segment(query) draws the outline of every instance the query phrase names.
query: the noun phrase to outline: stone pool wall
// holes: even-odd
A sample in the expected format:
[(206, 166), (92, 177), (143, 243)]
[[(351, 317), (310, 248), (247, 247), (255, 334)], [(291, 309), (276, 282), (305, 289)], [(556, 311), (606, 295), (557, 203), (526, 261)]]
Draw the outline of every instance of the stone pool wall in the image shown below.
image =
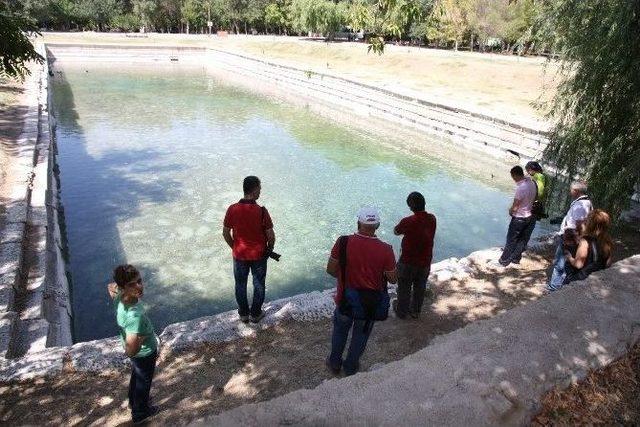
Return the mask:
[[(71, 307), (66, 266), (63, 254), (64, 242), (60, 228), (59, 201), (52, 124), (48, 110), (49, 97), (47, 68), (46, 64), (35, 67), (31, 76), (27, 79), (24, 99), (28, 107), (21, 134), (16, 143), (11, 167), (14, 178), (11, 184), (11, 192), (6, 204), (6, 225), (1, 247), (0, 354), (3, 359), (20, 357), (41, 351), (47, 347), (68, 345), (72, 344), (71, 321)], [(41, 55), (45, 51), (39, 47)]]
[[(331, 318), (335, 305), (333, 299), (334, 289), (323, 291), (315, 291), (264, 303), (265, 318), (257, 325), (240, 323), (235, 310), (168, 325), (159, 335), (162, 351), (167, 352), (177, 351), (206, 343), (220, 343), (253, 336), (259, 331), (289, 320), (308, 322)], [(62, 372), (63, 366), (81, 372), (102, 372), (106, 370), (117, 369), (128, 363), (118, 337), (108, 338), (28, 352), (25, 356), (15, 359), (0, 359), (0, 382), (56, 375)], [(475, 252), (461, 259), (452, 258), (433, 264), (430, 277), (432, 283), (464, 278), (472, 273), (474, 260), (497, 256), (499, 248)], [(545, 250), (550, 241), (545, 236), (531, 246), (531, 250)], [(391, 284), (390, 293), (394, 296), (396, 287)]]
[(177, 62), (200, 65), (213, 74), (222, 73), (226, 79), (262, 92), (268, 90), (264, 83), (277, 90), (268, 91), (288, 98), (301, 97), (332, 106), (345, 116), (349, 114), (359, 118), (376, 118), (452, 142), (467, 150), (471, 150), (499, 158), (512, 160), (515, 155), (522, 163), (539, 157), (548, 143), (548, 127), (545, 123), (522, 120), (518, 122), (450, 105), (446, 101), (438, 102), (424, 98), (419, 94), (406, 90), (389, 90), (339, 76), (328, 72), (320, 73), (274, 63), (235, 53), (209, 48), (93, 45), (89, 44), (61, 44), (51, 43), (47, 45), (50, 58), (56, 61), (94, 61), (141, 63), (160, 63)]

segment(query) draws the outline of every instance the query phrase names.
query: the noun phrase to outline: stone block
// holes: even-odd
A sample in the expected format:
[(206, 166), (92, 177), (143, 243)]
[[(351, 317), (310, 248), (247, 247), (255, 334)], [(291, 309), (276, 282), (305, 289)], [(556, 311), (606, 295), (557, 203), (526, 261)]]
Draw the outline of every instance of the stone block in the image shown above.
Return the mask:
[(13, 286), (1, 285), (0, 283), (0, 313), (4, 313), (10, 311), (12, 307), (14, 299), (14, 290)]
[(17, 223), (21, 222), (24, 223), (27, 219), (28, 205), (26, 197), (23, 199), (8, 202), (5, 207), (6, 208), (4, 216), (6, 223)]
[(81, 371), (102, 372), (106, 370), (118, 370), (130, 363), (124, 352), (119, 338), (114, 337), (105, 339), (97, 340), (75, 344), (71, 349), (69, 353), (72, 366), (76, 369)]
[(32, 205), (29, 210), (28, 217), (28, 222), (33, 225), (45, 227), (48, 223), (47, 209), (44, 203), (44, 198), (43, 196), (42, 205)]
[(15, 307), (20, 310), (20, 318), (24, 320), (30, 319), (28, 320), (43, 319), (44, 281), (44, 279), (40, 279), (35, 282), (40, 283), (39, 288), (37, 288), (33, 291), (29, 291), (17, 294), (15, 300), (16, 300)]
[(60, 347), (58, 348), (52, 348), (32, 353), (16, 359), (0, 359), (0, 381), (17, 381), (57, 375), (62, 371), (64, 360), (69, 347)]
[(28, 353), (32, 353), (40, 351), (46, 348), (47, 337), (49, 328), (49, 324), (46, 320), (40, 319), (17, 319), (15, 326), (17, 329), (14, 335), (14, 341), (11, 347), (12, 356), (14, 357), (23, 355)]
[[(19, 274), (19, 270), (22, 262), (22, 242), (7, 242), (9, 243), (0, 244), (0, 276), (9, 275), (15, 275)], [(11, 280), (14, 280), (13, 276)]]
[(0, 244), (16, 242), (22, 242), (24, 237), (25, 229), (25, 222), (18, 222), (16, 223), (10, 223), (6, 224), (0, 236)]
[(6, 357), (9, 347), (12, 332), (15, 322), (16, 314), (12, 312), (9, 312), (0, 314), (0, 358)]

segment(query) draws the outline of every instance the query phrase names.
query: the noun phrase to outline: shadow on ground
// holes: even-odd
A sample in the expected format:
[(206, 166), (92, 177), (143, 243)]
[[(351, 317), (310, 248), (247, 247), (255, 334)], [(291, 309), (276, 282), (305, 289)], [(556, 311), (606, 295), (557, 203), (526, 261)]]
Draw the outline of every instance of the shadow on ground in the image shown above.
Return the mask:
[[(259, 330), (255, 337), (219, 344), (209, 344), (174, 354), (162, 353), (152, 392), (154, 401), (162, 410), (156, 421), (163, 424), (182, 424), (244, 404), (267, 400), (298, 389), (315, 387), (332, 376), (324, 369), (324, 361), (328, 353), (331, 328), (330, 320), (307, 323), (290, 321), (265, 330)], [(362, 370), (368, 370), (374, 365), (398, 360), (423, 348), (436, 336), (448, 333), (476, 320), (490, 317), (542, 296), (547, 263), (540, 255), (524, 260), (522, 270), (512, 270), (508, 276), (481, 267), (471, 278), (451, 280), (434, 285), (436, 299), (425, 303), (425, 310), (419, 320), (400, 320), (394, 317), (376, 325), (362, 363)], [(96, 376), (71, 372), (50, 379), (0, 385), (0, 392), (4, 403), (0, 413), (0, 422), (12, 424), (59, 424), (72, 425), (101, 424), (118, 425), (129, 421), (126, 394), (129, 371), (124, 367), (122, 372)]]

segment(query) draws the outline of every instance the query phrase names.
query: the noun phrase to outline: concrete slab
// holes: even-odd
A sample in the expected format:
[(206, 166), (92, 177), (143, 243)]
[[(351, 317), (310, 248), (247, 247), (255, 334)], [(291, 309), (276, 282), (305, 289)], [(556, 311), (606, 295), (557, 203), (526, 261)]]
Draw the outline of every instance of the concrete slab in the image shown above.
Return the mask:
[(25, 222), (19, 222), (17, 223), (10, 223), (6, 224), (0, 236), (0, 244), (15, 242), (22, 242), (24, 237), (25, 229)]
[(16, 316), (16, 314), (12, 312), (7, 312), (0, 314), (0, 362), (7, 354), (12, 333)]
[(106, 370), (116, 370), (128, 365), (130, 363), (124, 352), (119, 338), (114, 337), (105, 339), (97, 340), (75, 344), (70, 350), (69, 355), (72, 367), (78, 370), (83, 371), (102, 372)]
[(8, 286), (0, 284), (0, 313), (4, 313), (10, 311), (14, 300), (14, 291), (13, 286)]
[(0, 359), (0, 381), (18, 381), (36, 378), (53, 376), (58, 374), (62, 371), (64, 360), (67, 354), (68, 349), (63, 347), (58, 348), (53, 348), (31, 354), (28, 354), (18, 359)]
[(9, 275), (16, 275), (21, 265), (22, 259), (22, 242), (10, 242), (8, 243), (0, 244), (0, 276)]
[(332, 426), (348, 423), (358, 425), (399, 425), (482, 426), (527, 424), (538, 407), (540, 397), (552, 387), (567, 385), (585, 377), (589, 370), (602, 367), (625, 354), (629, 348), (640, 341), (640, 254), (617, 263), (609, 269), (593, 274), (585, 281), (573, 283), (550, 295), (487, 320), (473, 323), (452, 333), (436, 338), (430, 346), (399, 361), (388, 364), (376, 370), (341, 379), (330, 380), (312, 390), (300, 390), (267, 402), (242, 406), (202, 421), (201, 425), (231, 426), (290, 425)]
[(24, 354), (38, 352), (44, 350), (46, 346), (49, 324), (46, 320), (40, 319), (17, 319), (15, 326), (16, 330), (13, 335), (13, 339), (10, 346), (10, 357), (18, 357)]

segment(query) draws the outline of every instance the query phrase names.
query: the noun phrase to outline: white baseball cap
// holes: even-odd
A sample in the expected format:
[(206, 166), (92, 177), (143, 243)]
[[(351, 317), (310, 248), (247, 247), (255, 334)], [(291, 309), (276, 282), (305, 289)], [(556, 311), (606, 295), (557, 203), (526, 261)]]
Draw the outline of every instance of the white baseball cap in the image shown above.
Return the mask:
[(380, 223), (380, 218), (379, 213), (377, 209), (373, 207), (362, 207), (358, 212), (357, 218), (360, 223), (365, 224), (371, 225)]

